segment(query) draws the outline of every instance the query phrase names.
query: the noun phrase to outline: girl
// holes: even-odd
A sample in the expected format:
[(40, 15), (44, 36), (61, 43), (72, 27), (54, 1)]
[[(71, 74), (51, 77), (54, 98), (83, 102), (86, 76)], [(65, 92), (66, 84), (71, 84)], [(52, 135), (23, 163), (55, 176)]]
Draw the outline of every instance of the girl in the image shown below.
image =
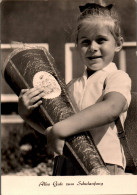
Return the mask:
[[(105, 7), (97, 4), (87, 4), (84, 6), (80, 6), (81, 13), (78, 19), (76, 38), (77, 49), (79, 53), (84, 66), (85, 66), (85, 71), (82, 77), (71, 81), (68, 86), (68, 91), (73, 102), (74, 101), (80, 111), (79, 112), (47, 129), (46, 134), (49, 146), (56, 154), (61, 155), (63, 150), (64, 141), (67, 137), (81, 132), (85, 130), (89, 130), (100, 153), (110, 173), (114, 175), (124, 174), (126, 163), (124, 153), (117, 134), (117, 129), (115, 123), (115, 121), (119, 116), (123, 125), (124, 123), (131, 98), (130, 89), (131, 91), (131, 81), (129, 77), (125, 72), (118, 70), (116, 66), (112, 61), (116, 52), (119, 52), (122, 47), (123, 41), (119, 24), (118, 16), (111, 5)], [(42, 103), (40, 99), (44, 96), (44, 89), (33, 89), (22, 90), (19, 100), (19, 113), (25, 120), (30, 112)], [(35, 124), (30, 124), (36, 129)]]

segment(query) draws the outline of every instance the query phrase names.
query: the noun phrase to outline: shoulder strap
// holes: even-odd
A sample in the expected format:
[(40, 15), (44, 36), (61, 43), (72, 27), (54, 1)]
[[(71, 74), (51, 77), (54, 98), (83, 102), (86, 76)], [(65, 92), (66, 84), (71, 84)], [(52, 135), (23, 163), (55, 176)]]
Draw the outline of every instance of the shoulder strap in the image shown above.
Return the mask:
[[(123, 147), (124, 152), (126, 157), (127, 164), (126, 169), (127, 172), (131, 172), (135, 174), (137, 174), (137, 160), (134, 159), (129, 147), (129, 144), (127, 139), (125, 130), (124, 130), (119, 117), (115, 120), (115, 124), (117, 128), (118, 132), (118, 136), (120, 140), (120, 142)], [(134, 118), (133, 115), (136, 116), (136, 112), (134, 108), (135, 108), (137, 104), (135, 103), (137, 99), (137, 93), (133, 93), (132, 91), (131, 96), (132, 94), (132, 100), (130, 106), (128, 110), (128, 114), (130, 109), (130, 114), (131, 116), (129, 117), (127, 114), (128, 121), (131, 121), (129, 122), (131, 123), (127, 122), (126, 125), (127, 128), (127, 125), (131, 133), (131, 128), (132, 130), (134, 129), (135, 131), (134, 123), (136, 121), (136, 117), (135, 119), (132, 118)], [(106, 85), (106, 79), (105, 79), (103, 88), (105, 89)], [(134, 114), (133, 112), (134, 109)], [(133, 130), (132, 133), (134, 132)], [(130, 120), (128, 119), (130, 118)], [(134, 122), (132, 121), (134, 120)], [(133, 148), (132, 149), (133, 151)]]
[(118, 136), (120, 140), (121, 145), (123, 146), (123, 150), (124, 150), (127, 162), (127, 172), (131, 172), (135, 174), (137, 173), (137, 168), (135, 164), (134, 159), (129, 148), (128, 140), (127, 140), (125, 132), (122, 125), (119, 116), (116, 121), (115, 119), (115, 123), (118, 131)]

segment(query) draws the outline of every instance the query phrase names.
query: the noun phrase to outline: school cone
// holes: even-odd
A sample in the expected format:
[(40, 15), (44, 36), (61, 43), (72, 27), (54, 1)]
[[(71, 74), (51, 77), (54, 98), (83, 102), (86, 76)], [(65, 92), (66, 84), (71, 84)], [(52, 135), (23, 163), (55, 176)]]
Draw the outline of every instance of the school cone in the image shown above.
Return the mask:
[[(4, 77), (6, 81), (16, 94), (19, 96), (21, 89), (30, 88), (40, 86), (45, 88), (45, 95), (42, 101), (42, 105), (34, 111), (30, 117), (32, 121), (34, 121), (40, 125), (43, 129), (43, 132), (39, 132), (44, 134), (45, 129), (53, 124), (65, 119), (75, 113), (76, 113), (75, 105), (73, 105), (66, 90), (66, 85), (61, 79), (59, 74), (55, 66), (55, 62), (53, 58), (45, 48), (37, 47), (25, 47), (18, 49), (14, 50), (7, 58), (3, 67), (2, 68), (2, 72)], [(72, 155), (74, 160), (74, 164), (78, 165), (85, 175), (108, 175), (110, 174), (105, 165), (95, 145), (91, 136), (88, 132), (85, 132), (80, 134), (70, 137), (65, 140), (65, 146)], [(68, 156), (64, 152), (64, 156)]]

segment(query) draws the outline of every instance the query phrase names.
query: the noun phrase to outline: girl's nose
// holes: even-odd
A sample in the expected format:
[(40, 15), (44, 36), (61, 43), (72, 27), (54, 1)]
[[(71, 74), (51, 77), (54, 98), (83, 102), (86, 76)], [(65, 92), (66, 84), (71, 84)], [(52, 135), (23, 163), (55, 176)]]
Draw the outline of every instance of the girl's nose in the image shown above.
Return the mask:
[(98, 49), (98, 44), (94, 41), (92, 41), (89, 47), (90, 51), (93, 52), (97, 51)]

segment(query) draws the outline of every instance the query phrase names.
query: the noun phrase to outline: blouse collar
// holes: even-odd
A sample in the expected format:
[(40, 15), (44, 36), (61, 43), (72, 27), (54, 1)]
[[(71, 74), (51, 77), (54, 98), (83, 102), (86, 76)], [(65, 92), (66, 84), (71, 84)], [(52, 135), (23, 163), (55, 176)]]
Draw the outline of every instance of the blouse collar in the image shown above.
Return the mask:
[[(97, 73), (101, 71), (110, 73), (116, 70), (117, 70), (116, 64), (114, 62), (110, 62), (108, 65), (103, 68), (104, 69), (99, 70), (92, 75), (90, 77)], [(87, 69), (86, 65), (85, 67), (85, 70), (84, 71), (83, 76), (86, 80), (88, 78)]]

